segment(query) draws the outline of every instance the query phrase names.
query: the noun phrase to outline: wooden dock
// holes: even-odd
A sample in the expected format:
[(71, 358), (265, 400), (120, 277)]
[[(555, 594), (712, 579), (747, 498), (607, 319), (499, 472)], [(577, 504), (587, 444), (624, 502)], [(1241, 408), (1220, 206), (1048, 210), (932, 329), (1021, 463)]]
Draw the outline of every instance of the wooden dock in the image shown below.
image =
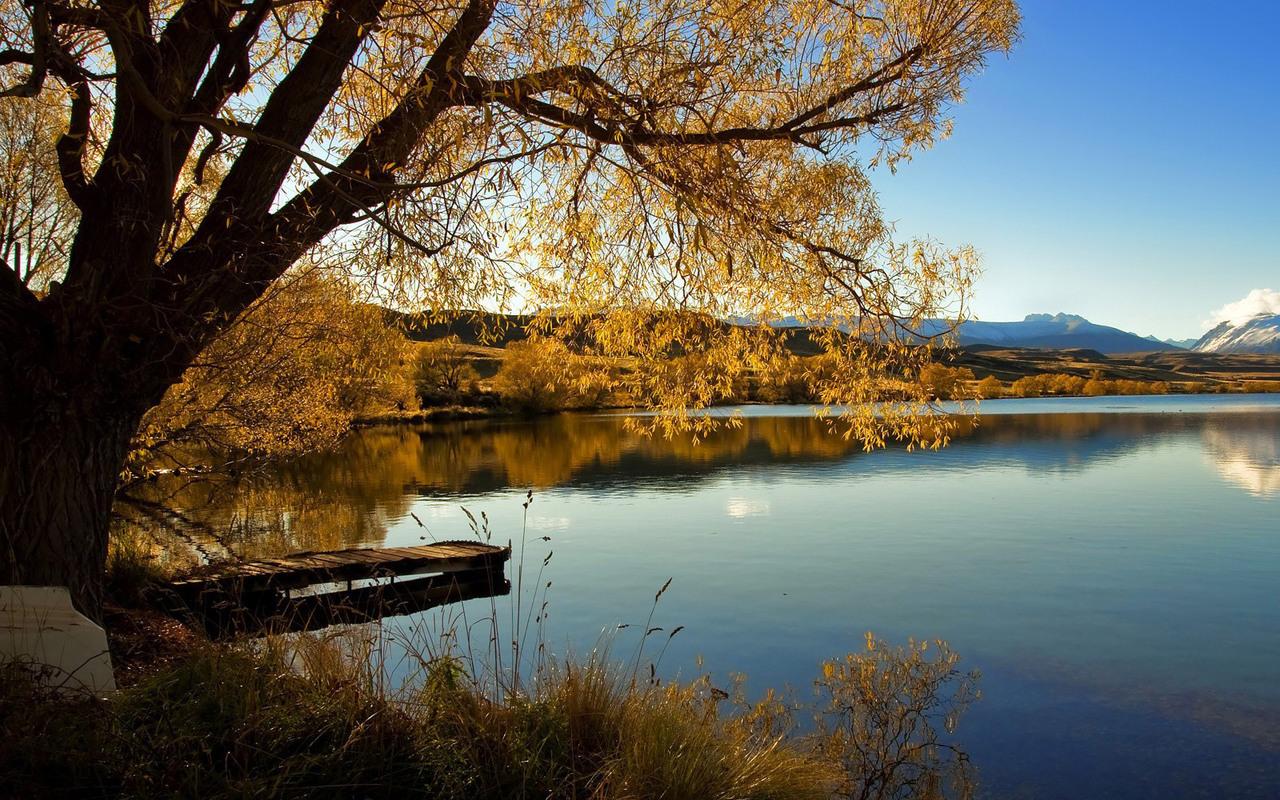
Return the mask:
[[(284, 557), (209, 565), (167, 585), (168, 610), (200, 623), (212, 636), (310, 630), (337, 624), (367, 622), (384, 617), (406, 614), (466, 599), (505, 595), (511, 589), (503, 571), (511, 549), (474, 541), (450, 541), (402, 548), (356, 548), (337, 551), (295, 553)], [(320, 585), (324, 591), (300, 592)]]

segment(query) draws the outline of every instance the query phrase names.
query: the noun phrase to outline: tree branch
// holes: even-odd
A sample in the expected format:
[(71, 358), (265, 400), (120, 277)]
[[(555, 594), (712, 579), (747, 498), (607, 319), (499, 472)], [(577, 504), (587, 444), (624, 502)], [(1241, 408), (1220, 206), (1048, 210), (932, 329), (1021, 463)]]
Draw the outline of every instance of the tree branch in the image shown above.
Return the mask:
[[(379, 184), (389, 180), (395, 168), (407, 160), (431, 124), (441, 112), (458, 101), (461, 91), (461, 66), (467, 55), (488, 26), (496, 4), (494, 0), (471, 0), (454, 25), (442, 40), (421, 73), (415, 85), (389, 114), (381, 120), (333, 173), (321, 177), (283, 206), (271, 219), (286, 237), (297, 236), (310, 247), (351, 214), (379, 196)], [(347, 176), (367, 176), (359, 179)]]
[[(585, 68), (559, 68), (508, 80), (495, 81), (469, 75), (462, 78), (465, 102), (475, 105), (496, 102), (528, 117), (577, 131), (601, 143), (631, 146), (698, 146), (750, 141), (789, 141), (811, 148), (818, 148), (817, 144), (804, 138), (808, 135), (834, 129), (868, 126), (905, 108), (905, 103), (896, 103), (873, 109), (865, 113), (811, 124), (802, 124), (830, 110), (827, 104), (776, 126), (743, 126), (703, 131), (659, 131), (646, 127), (643, 115), (630, 118), (607, 120), (594, 113), (583, 113), (537, 99), (531, 95), (559, 90), (580, 100), (587, 96), (576, 90), (583, 76), (595, 74)], [(882, 85), (879, 80), (859, 82), (840, 94), (847, 100)], [(599, 84), (593, 82), (588, 85), (608, 87), (607, 96), (630, 99), (597, 77)]]
[(160, 36), (158, 50), (165, 65), (165, 74), (160, 77), (166, 85), (166, 90), (161, 92), (166, 101), (175, 105), (186, 101), (194, 91), (220, 38), (225, 38), (228, 26), (235, 13), (235, 6), (218, 0), (186, 0), (169, 21)]
[(91, 123), (92, 101), (88, 80), (83, 73), (77, 75), (71, 71), (72, 63), (60, 64), (63, 68), (61, 76), (71, 91), (71, 99), (68, 129), (57, 140), (55, 147), (61, 180), (69, 196), (76, 205), (83, 209), (87, 206), (90, 185), (83, 168), (83, 156), (87, 146)]
[(809, 121), (829, 112), (841, 103), (849, 101), (861, 93), (872, 91), (902, 78), (905, 74), (906, 67), (923, 57), (926, 51), (923, 45), (917, 45), (858, 81), (831, 94), (825, 102), (795, 116), (779, 127), (784, 130), (796, 130)]
[[(380, 14), (386, 0), (337, 0), (326, 13), (313, 39), (296, 64), (273, 91), (254, 129), (256, 134), (299, 149), (305, 144), (315, 124), (340, 87), (343, 73)], [(221, 213), (211, 213), (202, 227), (224, 225), (226, 214), (252, 219), (266, 212), (294, 161), (294, 154), (265, 141), (249, 140), (220, 188), (213, 204)]]
[(218, 54), (200, 86), (195, 92), (188, 110), (194, 113), (213, 114), (232, 96), (243, 90), (252, 74), (249, 58), (250, 47), (267, 16), (275, 5), (274, 0), (255, 0), (235, 27), (221, 37), (218, 46)]
[(47, 71), (47, 59), (51, 33), (48, 7), (43, 0), (32, 0), (29, 12), (32, 36), (33, 49), (30, 54), (14, 50), (7, 50), (4, 54), (9, 60), (0, 63), (12, 63), (17, 62), (30, 64), (31, 69), (26, 79), (21, 83), (7, 89), (0, 90), (0, 97), (34, 97), (42, 91)]

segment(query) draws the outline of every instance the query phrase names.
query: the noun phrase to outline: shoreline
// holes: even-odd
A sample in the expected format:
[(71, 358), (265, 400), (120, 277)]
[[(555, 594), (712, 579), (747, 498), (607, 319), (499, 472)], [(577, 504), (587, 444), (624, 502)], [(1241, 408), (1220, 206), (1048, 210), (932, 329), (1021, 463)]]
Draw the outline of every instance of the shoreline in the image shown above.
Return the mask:
[[(607, 412), (634, 411), (641, 416), (654, 414), (652, 409), (622, 405), (605, 405), (537, 412), (518, 410), (496, 405), (453, 405), (449, 406), (435, 406), (411, 412), (390, 412), (357, 417), (350, 424), (350, 429), (384, 426), (495, 419), (535, 419), (563, 413), (581, 413), (590, 414)], [(1051, 400), (1153, 397), (1173, 397), (1266, 396), (1280, 394), (1276, 391), (1242, 391), (1233, 389), (1224, 391), (1182, 392), (1122, 393), (1098, 395), (1072, 394), (1012, 395), (985, 398), (939, 399), (934, 403), (986, 403), (994, 401), (1027, 400)], [(754, 400), (736, 400), (713, 405), (702, 411), (730, 407), (784, 407), (805, 406), (822, 407), (817, 401), (772, 402)]]

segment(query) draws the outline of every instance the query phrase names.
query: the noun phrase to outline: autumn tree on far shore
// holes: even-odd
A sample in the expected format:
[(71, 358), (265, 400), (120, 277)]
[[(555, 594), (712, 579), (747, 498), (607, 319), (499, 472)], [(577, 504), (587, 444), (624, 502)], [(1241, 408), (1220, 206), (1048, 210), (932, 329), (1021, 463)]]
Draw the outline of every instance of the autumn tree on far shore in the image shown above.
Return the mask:
[(993, 375), (988, 375), (978, 382), (975, 388), (976, 395), (980, 399), (991, 399), (1000, 398), (1004, 392), (1004, 386), (1002, 382)]
[(475, 393), (479, 375), (469, 359), (461, 339), (456, 334), (419, 344), (414, 358), (414, 371), (413, 376), (416, 393), (423, 404), (458, 403), (467, 395)]
[(965, 386), (974, 380), (975, 376), (972, 370), (966, 367), (949, 367), (943, 364), (931, 363), (920, 369), (919, 382), (932, 399), (963, 399), (970, 395)]

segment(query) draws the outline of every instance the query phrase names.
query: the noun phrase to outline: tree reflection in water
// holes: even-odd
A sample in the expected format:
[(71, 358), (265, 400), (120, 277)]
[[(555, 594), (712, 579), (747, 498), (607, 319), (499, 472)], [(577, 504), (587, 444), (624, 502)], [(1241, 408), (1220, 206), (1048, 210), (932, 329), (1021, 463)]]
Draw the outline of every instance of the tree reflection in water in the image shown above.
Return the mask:
[[(937, 453), (864, 454), (858, 442), (845, 440), (814, 416), (749, 416), (695, 444), (690, 439), (651, 437), (629, 430), (620, 416), (565, 414), (524, 421), (499, 419), (416, 426), (386, 426), (358, 430), (332, 450), (228, 480), (168, 479), (146, 487), (143, 498), (180, 511), (183, 518), (165, 517), (214, 556), (229, 550), (248, 557), (382, 543), (389, 525), (407, 517), (415, 497), (467, 498), (513, 489), (575, 486), (602, 492), (625, 492), (640, 487), (687, 491), (718, 474), (766, 466), (876, 472), (930, 468), (979, 469), (988, 464), (1020, 464), (1029, 469), (1075, 471), (1173, 437), (1201, 438), (1205, 452), (1226, 479), (1259, 496), (1280, 492), (1280, 434), (1273, 415), (1244, 413), (1226, 415), (1073, 413), (998, 415), (963, 421), (947, 450)], [(156, 532), (158, 515), (121, 508), (122, 523)]]

